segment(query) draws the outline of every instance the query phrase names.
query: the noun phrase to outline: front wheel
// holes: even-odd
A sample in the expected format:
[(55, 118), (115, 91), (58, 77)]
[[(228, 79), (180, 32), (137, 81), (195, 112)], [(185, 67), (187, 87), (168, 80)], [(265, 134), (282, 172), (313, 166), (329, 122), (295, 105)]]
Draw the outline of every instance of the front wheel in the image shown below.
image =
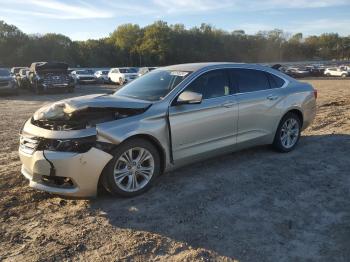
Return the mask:
[(130, 197), (138, 195), (149, 189), (152, 185), (155, 178), (159, 175), (161, 170), (160, 165), (160, 157), (157, 149), (149, 142), (143, 139), (134, 139), (127, 141), (118, 146), (114, 153), (114, 157), (105, 168), (102, 177), (102, 183), (106, 190), (115, 195), (119, 195), (127, 197)]
[(295, 114), (293, 113), (287, 113), (282, 119), (277, 129), (274, 140), (273, 145), (273, 146), (277, 151), (282, 152), (289, 152), (293, 150), (296, 146), (299, 140), (301, 133), (301, 121), (299, 117)]

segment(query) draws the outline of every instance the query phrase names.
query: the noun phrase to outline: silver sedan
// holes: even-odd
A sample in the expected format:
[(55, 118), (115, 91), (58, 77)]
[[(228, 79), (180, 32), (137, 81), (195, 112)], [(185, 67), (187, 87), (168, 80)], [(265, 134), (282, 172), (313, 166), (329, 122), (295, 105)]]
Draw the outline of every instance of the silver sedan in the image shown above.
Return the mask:
[(19, 153), (22, 163), (22, 174), (29, 180), (32, 187), (54, 193), (81, 197), (96, 196), (99, 183), (114, 195), (134, 196), (143, 192), (150, 188), (157, 176), (162, 173), (192, 162), (257, 145), (272, 144), (275, 149), (281, 152), (289, 152), (296, 147), (302, 130), (309, 126), (315, 116), (317, 92), (309, 84), (300, 82), (276, 70), (259, 65), (227, 63), (197, 63), (162, 67), (147, 74), (126, 85), (112, 95), (92, 95), (63, 100), (41, 108), (25, 123), (21, 131)]

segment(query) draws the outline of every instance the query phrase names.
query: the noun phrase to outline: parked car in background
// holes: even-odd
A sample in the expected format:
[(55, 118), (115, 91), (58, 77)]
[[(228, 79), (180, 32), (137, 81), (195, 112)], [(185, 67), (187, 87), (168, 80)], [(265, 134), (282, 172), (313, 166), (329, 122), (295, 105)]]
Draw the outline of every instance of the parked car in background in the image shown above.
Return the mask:
[(139, 69), (138, 72), (138, 77), (139, 77), (157, 68), (158, 67), (143, 67)]
[(332, 76), (342, 77), (346, 78), (345, 77), (349, 76), (350, 73), (346, 70), (344, 68), (334, 67), (329, 67), (331, 68), (326, 68), (324, 72), (324, 76), (325, 75), (329, 77)]
[(97, 82), (97, 79), (94, 71), (89, 69), (84, 69), (86, 70), (76, 70), (71, 72), (71, 75), (74, 79), (77, 84), (92, 84)]
[(132, 81), (138, 77), (138, 74), (135, 69), (131, 68), (124, 67), (122, 68), (111, 68), (108, 74), (108, 77), (111, 82), (114, 83), (121, 85)]
[(350, 66), (345, 65), (338, 67), (341, 69), (339, 70), (347, 71), (349, 74), (350, 76)]
[(94, 73), (96, 74), (94, 74), (98, 82), (103, 83), (109, 83), (109, 79), (108, 76), (109, 70), (99, 70)]
[(29, 68), (24, 68), (26, 69), (20, 69), (20, 70), (17, 76), (16, 75), (16, 80), (19, 88), (29, 88), (30, 85), (29, 80), (29, 72), (30, 72)]
[(305, 68), (309, 73), (312, 76), (318, 77), (319, 76), (323, 76), (324, 74), (325, 69), (314, 65), (309, 65), (311, 66), (306, 66)]
[(295, 78), (302, 78), (310, 75), (310, 73), (306, 68), (290, 67), (286, 69), (285, 72), (288, 75)]
[(303, 130), (311, 124), (315, 116), (317, 93), (310, 84), (298, 81), (276, 70), (259, 65), (227, 63), (196, 63), (162, 67), (147, 74), (126, 85), (113, 94), (83, 96), (57, 102), (39, 109), (24, 125), (21, 131), (19, 153), (22, 164), (22, 174), (29, 180), (32, 187), (50, 192), (66, 195), (84, 197), (96, 195), (99, 182), (112, 194), (127, 196), (134, 196), (148, 190), (161, 173), (199, 160), (257, 145), (272, 144), (277, 151), (286, 153), (295, 149)]
[(15, 79), (10, 70), (9, 70), (5, 68), (0, 68), (0, 94), (18, 94), (18, 86)]
[(75, 87), (73, 78), (69, 75), (68, 70), (68, 64), (61, 62), (36, 62), (31, 64), (29, 74), (29, 82), (30, 88), (38, 94), (40, 94), (46, 91), (54, 89), (65, 90), (63, 91), (73, 92)]

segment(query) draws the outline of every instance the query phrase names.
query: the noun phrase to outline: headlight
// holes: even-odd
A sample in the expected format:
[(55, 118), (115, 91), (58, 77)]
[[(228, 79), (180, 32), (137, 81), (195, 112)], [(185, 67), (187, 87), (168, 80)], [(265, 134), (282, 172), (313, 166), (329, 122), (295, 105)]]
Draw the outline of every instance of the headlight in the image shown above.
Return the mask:
[(83, 153), (88, 151), (89, 150), (95, 145), (96, 141), (96, 136), (91, 136), (89, 137), (80, 138), (74, 139), (41, 139), (37, 150), (47, 150), (51, 151), (68, 152), (72, 152)]

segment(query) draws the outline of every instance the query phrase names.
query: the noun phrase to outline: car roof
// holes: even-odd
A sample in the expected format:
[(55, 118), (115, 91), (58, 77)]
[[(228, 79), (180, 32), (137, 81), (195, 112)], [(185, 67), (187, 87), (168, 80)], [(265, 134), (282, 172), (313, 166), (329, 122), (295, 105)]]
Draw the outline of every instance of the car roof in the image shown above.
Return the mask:
[(280, 71), (272, 68), (269, 66), (264, 66), (259, 64), (247, 63), (222, 62), (207, 62), (205, 63), (195, 63), (181, 64), (163, 67), (160, 68), (156, 70), (185, 71), (194, 72), (209, 69), (207, 70), (214, 69), (234, 68), (251, 69), (260, 70), (271, 73), (291, 82), (297, 81), (296, 80), (287, 75)]
[(192, 63), (182, 64), (167, 66), (160, 68), (163, 70), (169, 70), (188, 71), (192, 71), (192, 72), (200, 70), (205, 68), (216, 67), (227, 67), (225, 66), (234, 67), (246, 68), (257, 69), (265, 69), (269, 68), (270, 70), (270, 67), (257, 64), (242, 63), (230, 62), (203, 62), (201, 63)]

